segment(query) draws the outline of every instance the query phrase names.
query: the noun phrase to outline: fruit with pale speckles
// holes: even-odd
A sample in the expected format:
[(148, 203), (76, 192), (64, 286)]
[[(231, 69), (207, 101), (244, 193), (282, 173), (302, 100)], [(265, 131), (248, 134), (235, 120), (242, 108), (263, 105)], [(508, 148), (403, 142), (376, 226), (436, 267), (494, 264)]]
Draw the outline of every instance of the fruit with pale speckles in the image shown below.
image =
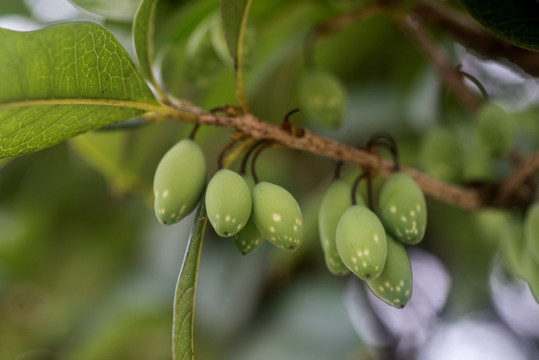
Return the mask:
[(240, 231), (246, 224), (251, 214), (252, 202), (251, 192), (244, 178), (235, 172), (228, 169), (221, 169), (215, 173), (209, 182), (206, 191), (205, 200), (208, 218), (212, 226), (217, 234), (222, 237), (231, 237)]
[(396, 241), (391, 235), (387, 235), (387, 257), (383, 272), (377, 278), (373, 279), (367, 280), (367, 284), (370, 290), (380, 299), (389, 305), (401, 309), (405, 307), (412, 295), (412, 271), (409, 258), (403, 244)]
[(155, 172), (153, 184), (153, 188), (155, 197), (154, 206), (155, 212), (157, 217), (161, 223), (168, 225), (178, 222), (194, 210), (200, 199), (206, 183), (206, 164), (204, 155), (197, 143), (189, 139), (184, 139), (173, 146), (163, 157), (159, 163)]
[(376, 215), (366, 207), (362, 205), (354, 205), (347, 209), (342, 216), (338, 224), (336, 232), (336, 244), (338, 253), (342, 261), (348, 269), (360, 278), (364, 280), (376, 278), (382, 273), (386, 259), (387, 249), (387, 245), (386, 234), (382, 224)]
[(264, 238), (256, 226), (254, 222), (253, 217), (250, 217), (248, 221), (244, 227), (233, 237), (234, 243), (236, 247), (243, 256), (253, 251), (260, 246), (263, 242)]
[(426, 202), (423, 193), (419, 187), (411, 177), (401, 172), (394, 174), (386, 181), (381, 190), (379, 197), (379, 209), (381, 219), (388, 232), (398, 240), (411, 245), (419, 243), (423, 238), (425, 232), (427, 219)]
[[(330, 272), (336, 275), (344, 275), (350, 271), (343, 263), (337, 251), (336, 242), (336, 231), (340, 218), (347, 209), (352, 206), (352, 188), (348, 183), (340, 179), (333, 181), (325, 194), (320, 207), (318, 217), (318, 224), (321, 243), (325, 258), (326, 265)], [(356, 200), (359, 205), (364, 205), (363, 200), (359, 194), (356, 194)]]
[(314, 71), (310, 70), (302, 73), (300, 77), (299, 91), (300, 105), (306, 116), (310, 121), (326, 128), (335, 129), (340, 127), (344, 120), (345, 116), (347, 98), (346, 91), (338, 78), (330, 73), (319, 70)]
[(285, 189), (277, 185), (266, 182), (260, 182), (254, 187), (252, 195), (253, 199), (253, 219), (262, 236), (276, 246), (284, 250), (290, 251), (294, 251), (301, 245), (303, 236), (303, 217), (299, 205), (292, 195)]

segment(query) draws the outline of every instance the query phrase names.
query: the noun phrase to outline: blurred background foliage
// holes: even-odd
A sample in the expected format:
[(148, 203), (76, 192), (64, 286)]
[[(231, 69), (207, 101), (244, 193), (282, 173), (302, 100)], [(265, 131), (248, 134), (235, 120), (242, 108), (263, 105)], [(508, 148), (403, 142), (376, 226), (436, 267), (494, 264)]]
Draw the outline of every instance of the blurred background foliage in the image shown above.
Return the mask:
[[(279, 147), (265, 151), (257, 164), (259, 178), (285, 186), (299, 201), (305, 216), (305, 239), (302, 247), (290, 255), (267, 244), (243, 258), (229, 240), (218, 239), (209, 227), (202, 254), (195, 320), (195, 351), (197, 359), (414, 359), (500, 359), (536, 359), (539, 333), (539, 309), (524, 283), (507, 276), (497, 261), (496, 212), (487, 210), (471, 213), (429, 199), (429, 221), (425, 241), (410, 253), (414, 269), (414, 298), (405, 310), (395, 312), (369, 295), (353, 277), (335, 278), (326, 269), (318, 235), (317, 218), (319, 202), (332, 177), (333, 161)], [(43, 151), (2, 162), (0, 172), (0, 359), (171, 359), (172, 296), (193, 218), (165, 228), (155, 220), (152, 205), (151, 183), (157, 163), (166, 150), (192, 130), (187, 125), (170, 122), (143, 124), (136, 120), (121, 126), (83, 135)], [(420, 169), (420, 140), (427, 130), (449, 118), (467, 121), (466, 114), (450, 92), (440, 86), (435, 71), (412, 43), (387, 16), (374, 16), (318, 40), (305, 58), (304, 46), (307, 33), (322, 20), (360, 6), (367, 1), (337, 0), (254, 0), (249, 18), (246, 62), (246, 91), (251, 112), (268, 122), (280, 123), (285, 113), (298, 106), (298, 75), (306, 65), (330, 71), (341, 80), (348, 94), (345, 122), (337, 131), (309, 123), (300, 113), (291, 117), (294, 123), (345, 143), (359, 147), (377, 130), (389, 131), (398, 141), (402, 164)], [(233, 68), (222, 45), (218, 14), (219, 0), (160, 1), (156, 26), (156, 68), (163, 86), (175, 97), (188, 100), (206, 108), (235, 103)], [(531, 129), (521, 137), (524, 154), (536, 148), (539, 131), (537, 112), (539, 93), (537, 81), (509, 64), (479, 59), (439, 31), (434, 35), (455, 61), (485, 84), (494, 101), (510, 112), (519, 112)], [(132, 54), (129, 22), (95, 16), (62, 0), (9, 0), (0, 2), (0, 26), (21, 30), (37, 29), (51, 22), (82, 19), (100, 22), (110, 29)], [(229, 129), (203, 127), (196, 137), (206, 153), (210, 175), (215, 171), (217, 155), (228, 141)], [(346, 177), (353, 178), (359, 171), (345, 166)]]

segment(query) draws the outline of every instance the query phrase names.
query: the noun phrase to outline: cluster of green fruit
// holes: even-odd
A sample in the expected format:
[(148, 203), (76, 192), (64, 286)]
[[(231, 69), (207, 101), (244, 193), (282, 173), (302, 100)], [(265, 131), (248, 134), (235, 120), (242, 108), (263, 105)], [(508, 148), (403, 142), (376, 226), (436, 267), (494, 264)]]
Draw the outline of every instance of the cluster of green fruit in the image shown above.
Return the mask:
[(206, 189), (205, 202), (208, 219), (217, 234), (222, 237), (234, 237), (234, 243), (242, 254), (247, 254), (260, 245), (264, 239), (284, 250), (293, 251), (301, 245), (303, 234), (303, 217), (297, 201), (287, 190), (277, 185), (266, 182), (262, 182), (250, 187), (245, 178), (230, 169), (220, 169), (212, 177), (206, 186), (206, 164), (204, 155), (197, 143), (189, 139), (185, 139), (173, 146), (163, 157), (157, 167), (154, 178), (155, 212), (159, 221), (168, 225), (178, 222), (194, 210)]
[(403, 308), (412, 296), (412, 273), (409, 259), (403, 244), (416, 245), (423, 239), (426, 226), (426, 202), (421, 190), (411, 177), (401, 172), (395, 172), (384, 184), (379, 195), (379, 208), (380, 218), (366, 206), (360, 195), (356, 193), (348, 183), (340, 179), (334, 179), (322, 201), (319, 213), (319, 231), (327, 267), (335, 275), (344, 275), (350, 271), (366, 282), (371, 291), (379, 298), (391, 306)]
[(535, 202), (527, 211), (523, 221), (518, 219), (514, 216), (509, 216), (504, 219), (503, 227), (498, 236), (498, 247), (501, 258), (507, 270), (510, 274), (527, 282), (531, 292), (538, 303), (539, 301), (539, 202)]
[(496, 180), (496, 161), (505, 158), (514, 144), (514, 136), (517, 129), (515, 122), (501, 107), (491, 103), (487, 103), (480, 109), (473, 123), (452, 124), (454, 126), (439, 126), (430, 130), (424, 138), (420, 151), (422, 166), (427, 173), (434, 177), (444, 181), (457, 183), (472, 180), (485, 181)]

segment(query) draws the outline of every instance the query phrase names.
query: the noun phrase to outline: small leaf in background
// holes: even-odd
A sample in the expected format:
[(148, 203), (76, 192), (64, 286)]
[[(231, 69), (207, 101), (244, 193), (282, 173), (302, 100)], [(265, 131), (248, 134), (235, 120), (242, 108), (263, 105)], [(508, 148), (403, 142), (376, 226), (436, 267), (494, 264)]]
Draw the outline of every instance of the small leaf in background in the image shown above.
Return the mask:
[(131, 22), (139, 4), (140, 0), (69, 0), (75, 5), (88, 11), (113, 20)]
[(83, 132), (130, 119), (159, 108), (157, 101), (127, 53), (109, 31), (94, 23), (80, 22), (62, 24), (32, 32), (19, 32), (0, 29), (0, 79), (10, 87), (0, 87), (0, 158), (16, 156), (41, 149)]
[(194, 312), (196, 284), (203, 240), (207, 223), (207, 218), (203, 195), (196, 213), (192, 230), (176, 287), (174, 302), (173, 327), (173, 359), (176, 360), (194, 359), (193, 333), (194, 321)]
[(153, 58), (153, 42), (154, 26), (156, 7), (159, 0), (142, 0), (136, 13), (133, 25), (133, 34), (134, 44), (138, 59), (143, 73), (163, 98), (165, 97), (157, 83), (153, 74), (152, 68)]
[(497, 35), (510, 43), (520, 47), (532, 50), (539, 50), (539, 2), (528, 0), (523, 1), (503, 0), (461, 0), (461, 1), (470, 14), (480, 23), (485, 27)]

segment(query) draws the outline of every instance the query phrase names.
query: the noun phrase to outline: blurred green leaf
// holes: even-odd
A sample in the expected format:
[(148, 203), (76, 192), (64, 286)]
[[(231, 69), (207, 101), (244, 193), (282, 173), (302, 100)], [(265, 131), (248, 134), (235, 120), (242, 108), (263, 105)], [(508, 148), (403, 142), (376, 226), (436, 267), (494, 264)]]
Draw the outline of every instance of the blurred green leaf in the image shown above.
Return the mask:
[(0, 88), (0, 158), (14, 156), (41, 149), (83, 132), (126, 120), (159, 108), (158, 103), (126, 52), (108, 30), (94, 23), (79, 22), (56, 25), (42, 30), (31, 32), (18, 32), (0, 29), (0, 77), (5, 84), (11, 84)]
[(236, 95), (239, 103), (244, 111), (248, 111), (248, 109), (243, 88), (243, 63), (242, 59), (243, 53), (243, 43), (248, 15), (251, 4), (251, 0), (221, 0), (221, 14), (224, 32), (224, 36), (233, 60), (236, 77)]
[(221, 14), (225, 37), (231, 55), (237, 67), (237, 64), (241, 55), (241, 43), (245, 26), (246, 20), (251, 2), (250, 0), (221, 0)]
[(133, 20), (133, 17), (139, 4), (140, 0), (69, 0), (74, 4), (86, 10), (113, 20), (124, 21), (128, 22)]
[(142, 0), (136, 13), (133, 25), (133, 34), (134, 44), (138, 59), (143, 73), (156, 89), (156, 90), (162, 93), (153, 75), (152, 67), (153, 57), (153, 39), (156, 8), (158, 0)]
[(503, 0), (460, 0), (471, 15), (484, 26), (503, 39), (517, 46), (533, 50), (539, 50), (539, 2), (528, 0), (523, 1)]
[(196, 283), (203, 240), (207, 223), (207, 219), (203, 196), (198, 207), (189, 241), (187, 245), (187, 249), (178, 280), (175, 293), (174, 302), (173, 329), (173, 359), (177, 360), (182, 359), (194, 359), (193, 342), (194, 309), (195, 301)]

